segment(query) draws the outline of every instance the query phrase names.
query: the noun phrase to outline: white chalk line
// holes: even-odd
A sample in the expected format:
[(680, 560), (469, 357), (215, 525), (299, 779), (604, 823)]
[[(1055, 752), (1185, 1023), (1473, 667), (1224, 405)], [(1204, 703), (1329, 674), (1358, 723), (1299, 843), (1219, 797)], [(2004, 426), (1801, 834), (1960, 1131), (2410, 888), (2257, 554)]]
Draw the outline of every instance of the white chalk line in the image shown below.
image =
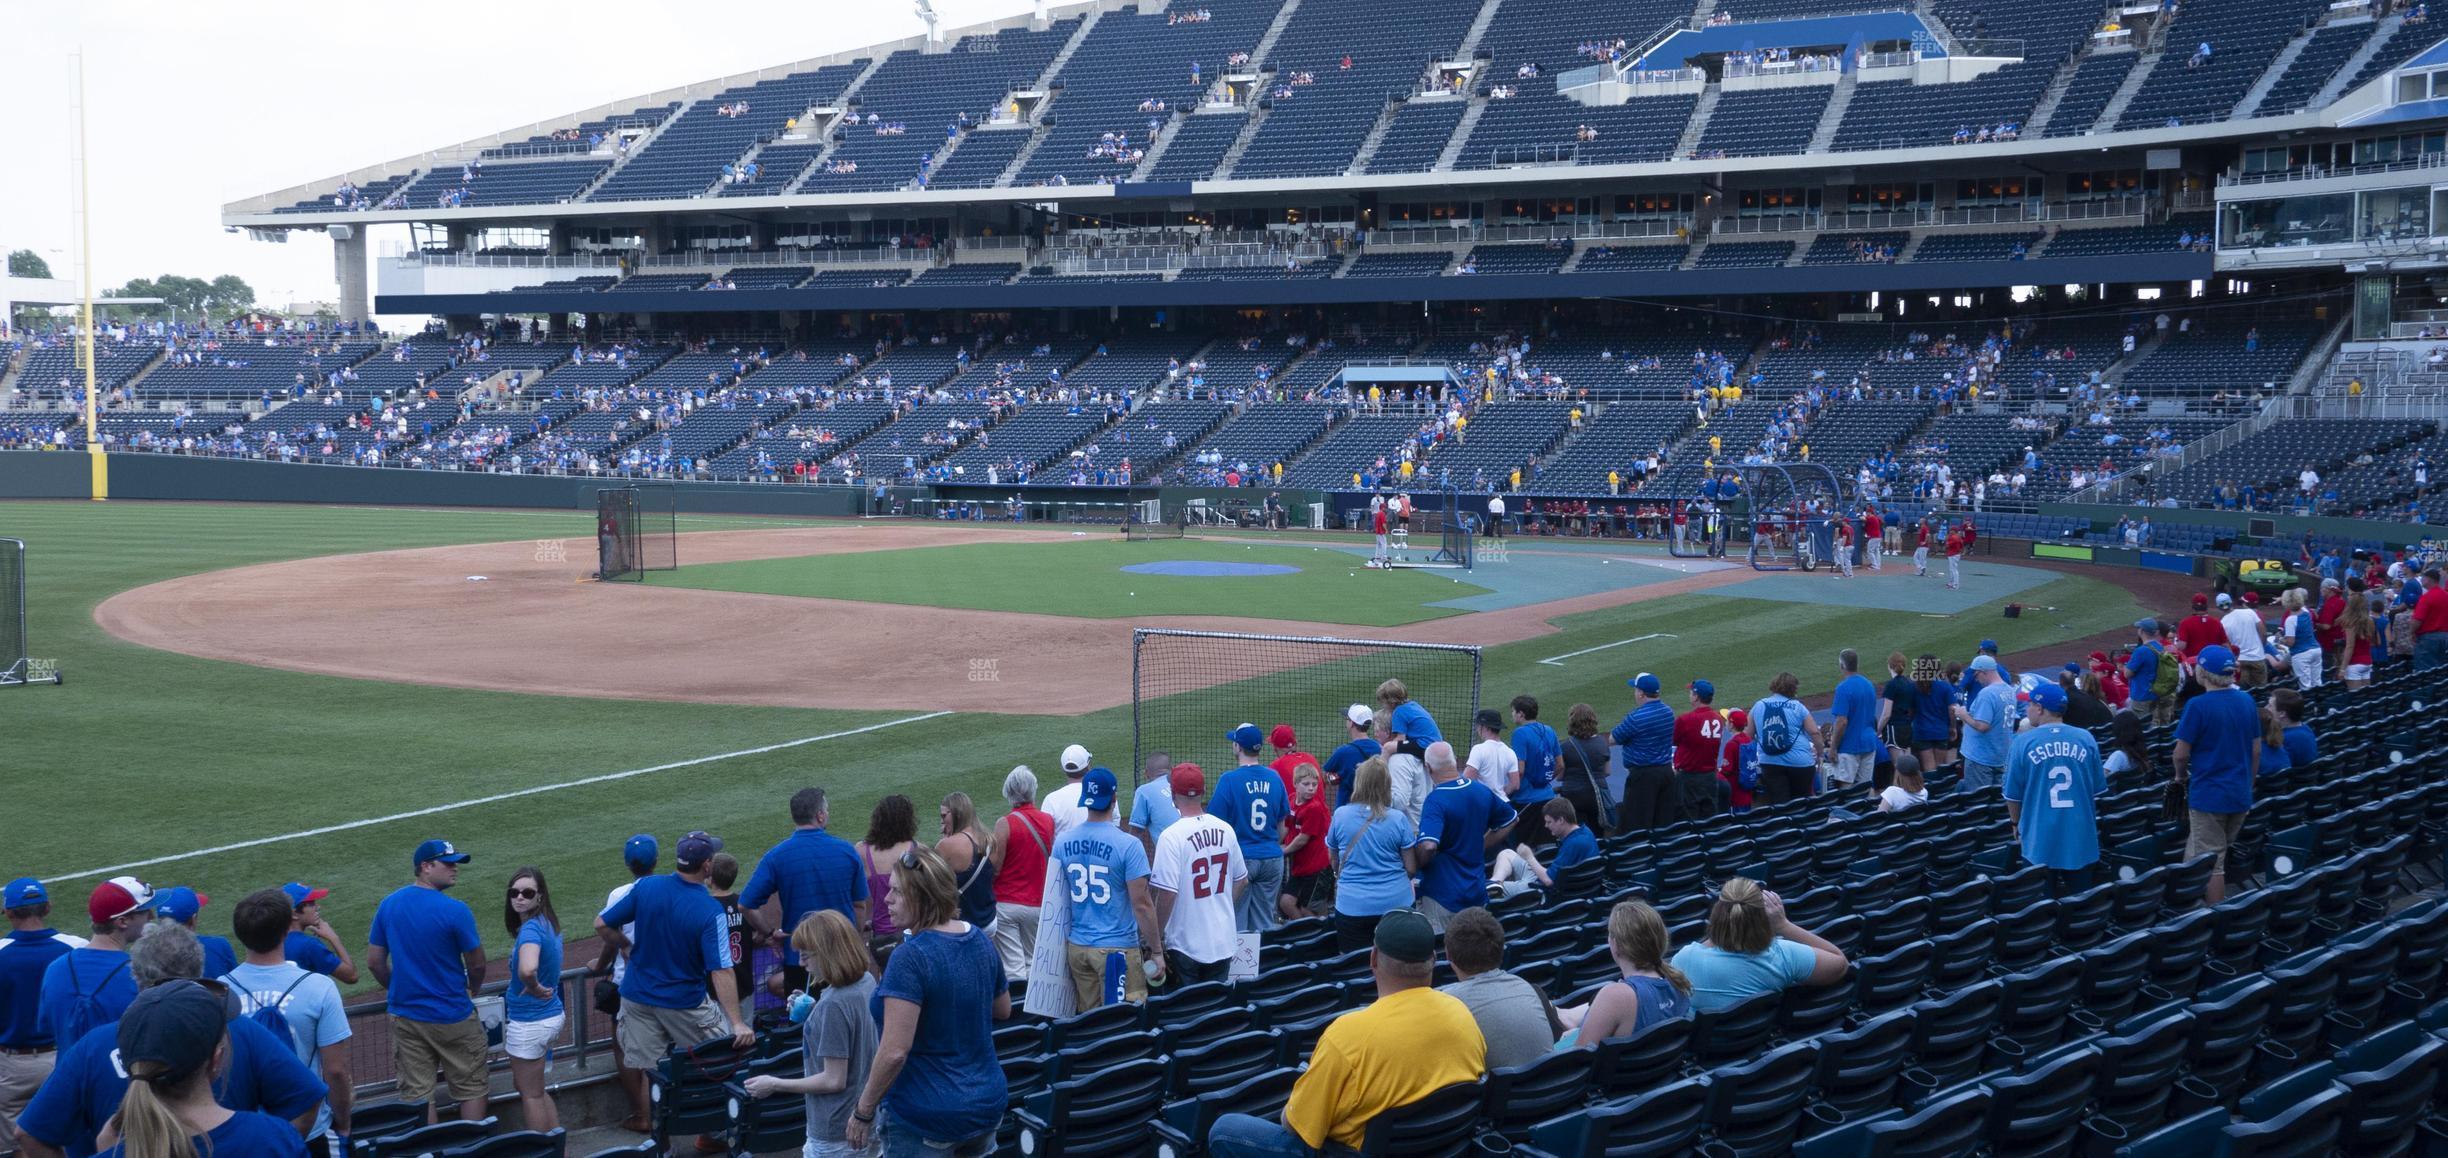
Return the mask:
[(252, 839), (184, 853), (156, 857), (46, 878), (46, 884), (117, 874), (131, 870), (380, 825), (569, 789), (625, 780), (639, 776), (774, 752), (939, 718), (953, 713), (936, 711), (839, 731), (757, 747), (511, 791), (477, 798), (278, 835)]
[(1676, 639), (1680, 636), (1667, 633), (1652, 633), (1559, 655), (1535, 661), (1541, 664), (1552, 666), (1563, 666), (1561, 661), (1567, 659), (1634, 643), (1658, 639)]

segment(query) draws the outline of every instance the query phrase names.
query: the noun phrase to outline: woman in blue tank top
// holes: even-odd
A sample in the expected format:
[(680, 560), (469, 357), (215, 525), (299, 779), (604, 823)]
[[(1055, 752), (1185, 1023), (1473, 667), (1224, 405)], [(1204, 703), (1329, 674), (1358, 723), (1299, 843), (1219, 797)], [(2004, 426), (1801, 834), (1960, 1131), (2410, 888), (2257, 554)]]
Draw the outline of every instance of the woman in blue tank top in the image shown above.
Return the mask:
[(1623, 980), (1606, 985), (1588, 1005), (1558, 1010), (1561, 1019), (1578, 1027), (1558, 1042), (1558, 1048), (1595, 1047), (1604, 1040), (1641, 1034), (1658, 1023), (1692, 1017), (1688, 980), (1664, 959), (1669, 942), (1667, 927), (1656, 910), (1643, 901), (1625, 901), (1613, 906), (1608, 923), (1609, 947)]

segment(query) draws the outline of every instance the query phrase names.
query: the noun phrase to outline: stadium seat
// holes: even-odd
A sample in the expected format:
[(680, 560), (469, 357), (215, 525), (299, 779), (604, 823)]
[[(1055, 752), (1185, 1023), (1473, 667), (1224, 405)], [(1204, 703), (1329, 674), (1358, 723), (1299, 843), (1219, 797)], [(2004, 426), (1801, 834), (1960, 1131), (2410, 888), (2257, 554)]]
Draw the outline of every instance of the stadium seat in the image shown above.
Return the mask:
[(1901, 1077), (1910, 1062), (1916, 1015), (1912, 1010), (1902, 1009), (1870, 1019), (1853, 1029), (1819, 1036), (1819, 1068), (1811, 1083), (1819, 1099), (1847, 1121), (1886, 1111), (1896, 1106)]
[(1820, 1047), (1816, 1041), (1804, 1041), (1782, 1046), (1746, 1063), (1718, 1067), (1711, 1072), (1706, 1114), (1712, 1143), (1741, 1158), (1785, 1152), (1800, 1133), (1812, 1080), (1817, 1070)]
[(1598, 1062), (1596, 1051), (1577, 1049), (1558, 1050), (1528, 1064), (1489, 1071), (1485, 1081), (1482, 1117), (1487, 1127), (1518, 1142), (1526, 1140), (1532, 1126), (1586, 1103)]
[(1446, 1086), (1412, 1102), (1381, 1112), (1370, 1120), (1359, 1151), (1363, 1156), (1418, 1155), (1427, 1158), (1448, 1158), (1468, 1152), (1479, 1125), (1483, 1100), (1483, 1080)]
[(566, 1131), (557, 1128), (550, 1131), (522, 1131), (493, 1136), (476, 1143), (437, 1152), (432, 1158), (563, 1158), (566, 1152)]
[(1204, 1153), (1207, 1136), (1217, 1119), (1228, 1113), (1243, 1113), (1270, 1119), (1279, 1115), (1301, 1070), (1296, 1067), (1283, 1067), (1252, 1077), (1233, 1087), (1165, 1104), (1161, 1117), (1151, 1127), (1158, 1153), (1182, 1158)]
[(1693, 1048), (1696, 1059), (1703, 1067), (1752, 1056), (1767, 1042), (1776, 1030), (1781, 998), (1778, 993), (1763, 993), (1724, 1010), (1696, 1013), (1693, 1018)]
[(361, 1141), (352, 1139), (355, 1158), (411, 1158), (434, 1153), (443, 1148), (479, 1141), (491, 1134), (499, 1119), (489, 1117), (478, 1121), (452, 1121), (433, 1124), (382, 1138)]
[(1533, 1127), (1528, 1143), (1515, 1149), (1526, 1155), (1551, 1155), (1555, 1158), (1660, 1158), (1693, 1152), (1705, 1125), (1710, 1079), (1702, 1076), (1666, 1084), (1639, 1095), (1594, 1106), (1585, 1111), (1565, 1115)]
[(1056, 1082), (1030, 1096), (1016, 1114), (1021, 1152), (1033, 1155), (1137, 1153), (1150, 1139), (1149, 1128), (1166, 1099), (1169, 1079), (1167, 1062), (1157, 1057), (1119, 1063)]
[(1593, 1076), (1597, 1092), (1612, 1099), (1635, 1095), (1666, 1082), (1683, 1070), (1695, 1034), (1691, 1019), (1674, 1019), (1656, 1022), (1640, 1033), (1607, 1039), (1597, 1044), (1598, 1065)]

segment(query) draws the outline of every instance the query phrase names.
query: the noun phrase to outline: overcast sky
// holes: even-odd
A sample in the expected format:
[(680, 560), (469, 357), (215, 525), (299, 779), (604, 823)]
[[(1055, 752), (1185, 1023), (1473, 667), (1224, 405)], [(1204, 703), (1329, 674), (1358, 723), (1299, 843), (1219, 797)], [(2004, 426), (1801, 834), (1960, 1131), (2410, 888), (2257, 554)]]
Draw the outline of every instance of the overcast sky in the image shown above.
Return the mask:
[[(106, 290), (137, 276), (238, 274), (271, 306), (335, 298), (329, 243), (318, 233), (295, 233), (287, 245), (258, 242), (221, 230), (222, 204), (633, 96), (919, 34), (924, 30), (911, 0), (822, 0), (815, 4), (733, 0), (714, 5), (673, 0), (594, 0), (582, 3), (297, 6), (240, 0), (172, 4), (158, 0), (7, 2), (10, 30), (0, 41), (0, 101), (12, 126), (0, 193), (0, 251), (35, 249), (62, 278), (74, 278), (74, 53), (84, 52), (95, 283)], [(1030, 0), (934, 0), (946, 29), (1027, 12)], [(407, 233), (395, 227), (374, 234), (374, 252)]]

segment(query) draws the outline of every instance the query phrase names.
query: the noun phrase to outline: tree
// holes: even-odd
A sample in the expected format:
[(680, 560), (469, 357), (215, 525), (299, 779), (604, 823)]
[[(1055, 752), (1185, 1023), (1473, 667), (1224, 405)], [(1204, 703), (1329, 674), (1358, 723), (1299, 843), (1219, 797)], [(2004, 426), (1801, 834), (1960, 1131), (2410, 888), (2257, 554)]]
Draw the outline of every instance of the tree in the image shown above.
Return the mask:
[(7, 259), (7, 271), (10, 276), (25, 278), (50, 279), (53, 275), (47, 263), (40, 255), (29, 249), (21, 249), (9, 253)]
[(247, 282), (235, 275), (222, 275), (210, 281), (186, 276), (166, 274), (154, 279), (136, 278), (110, 293), (115, 297), (162, 299), (162, 306), (126, 306), (126, 314), (143, 318), (157, 318), (173, 315), (183, 319), (218, 319), (244, 312), (254, 306), (254, 292)]

